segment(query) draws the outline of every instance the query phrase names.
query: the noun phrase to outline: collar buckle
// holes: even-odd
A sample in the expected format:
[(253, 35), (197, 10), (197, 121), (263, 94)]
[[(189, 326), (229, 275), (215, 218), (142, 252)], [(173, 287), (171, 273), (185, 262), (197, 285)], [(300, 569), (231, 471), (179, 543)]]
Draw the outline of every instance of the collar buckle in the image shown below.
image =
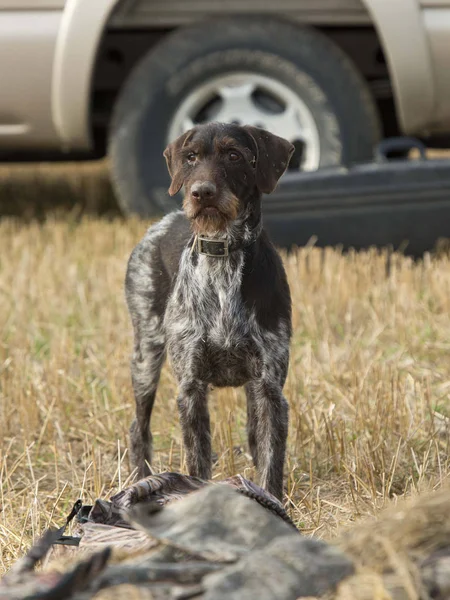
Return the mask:
[(227, 257), (229, 254), (229, 243), (228, 239), (219, 240), (198, 236), (197, 239), (197, 250), (199, 254), (201, 254), (212, 257)]

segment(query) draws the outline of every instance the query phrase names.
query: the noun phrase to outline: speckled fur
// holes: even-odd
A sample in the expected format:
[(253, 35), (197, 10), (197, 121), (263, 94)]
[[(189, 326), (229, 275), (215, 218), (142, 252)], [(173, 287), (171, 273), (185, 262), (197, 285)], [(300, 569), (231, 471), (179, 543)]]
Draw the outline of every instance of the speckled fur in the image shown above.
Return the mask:
[[(191, 251), (193, 237), (191, 224), (182, 211), (172, 213), (150, 228), (130, 257), (126, 280), (126, 297), (133, 325), (135, 341), (132, 362), (132, 378), (136, 404), (136, 417), (130, 429), (132, 461), (138, 466), (141, 477), (148, 474), (151, 457), (151, 437), (149, 422), (162, 365), (167, 351), (179, 388), (178, 405), (189, 474), (205, 479), (211, 478), (211, 440), (208, 406), (208, 387), (245, 386), (248, 410), (248, 434), (250, 450), (259, 473), (261, 486), (280, 498), (282, 494), (283, 467), (288, 426), (288, 405), (282, 393), (288, 366), (291, 329), (291, 314), (289, 290), (281, 260), (264, 232), (250, 245), (245, 245), (260, 221), (260, 193), (255, 182), (247, 176), (244, 192), (227, 183), (223, 196), (234, 194), (242, 204), (238, 218), (228, 222), (226, 230), (216, 232), (215, 237), (226, 236), (236, 248), (226, 257), (211, 257)], [(215, 129), (207, 135), (218, 135)], [(231, 126), (231, 135), (237, 135)]]

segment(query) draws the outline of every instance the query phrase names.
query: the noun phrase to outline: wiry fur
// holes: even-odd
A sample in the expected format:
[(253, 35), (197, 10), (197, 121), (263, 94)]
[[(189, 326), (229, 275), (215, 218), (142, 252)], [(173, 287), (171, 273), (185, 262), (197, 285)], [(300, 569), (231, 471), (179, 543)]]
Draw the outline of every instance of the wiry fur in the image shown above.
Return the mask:
[[(130, 257), (126, 279), (126, 295), (135, 335), (135, 342), (132, 363), (132, 377), (136, 403), (136, 418), (131, 427), (132, 458), (142, 476), (149, 474), (145, 462), (151, 463), (151, 437), (149, 422), (161, 368), (167, 350), (179, 388), (178, 403), (189, 474), (207, 479), (211, 477), (211, 440), (208, 407), (208, 387), (245, 386), (248, 410), (248, 434), (251, 453), (260, 475), (260, 484), (279, 498), (282, 494), (282, 478), (288, 422), (288, 406), (282, 392), (288, 368), (291, 315), (289, 290), (281, 260), (264, 232), (248, 246), (260, 218), (260, 193), (254, 176), (247, 170), (245, 189), (237, 189), (227, 176), (225, 183), (215, 176), (219, 198), (213, 201), (224, 208), (216, 223), (226, 222), (213, 235), (218, 238), (226, 236), (233, 251), (226, 257), (210, 257), (191, 251), (194, 226), (182, 211), (172, 213), (150, 228)], [(203, 136), (220, 138), (224, 127), (198, 128)], [(235, 207), (226, 207), (226, 198), (239, 198), (239, 209), (237, 219)], [(212, 152), (218, 172), (227, 175), (226, 166)], [(241, 128), (226, 125), (226, 134), (236, 139)], [(202, 165), (202, 173), (215, 177), (211, 163)], [(192, 207), (192, 214), (199, 214), (197, 225), (201, 222), (201, 207)], [(189, 187), (189, 179), (184, 177), (185, 189)]]

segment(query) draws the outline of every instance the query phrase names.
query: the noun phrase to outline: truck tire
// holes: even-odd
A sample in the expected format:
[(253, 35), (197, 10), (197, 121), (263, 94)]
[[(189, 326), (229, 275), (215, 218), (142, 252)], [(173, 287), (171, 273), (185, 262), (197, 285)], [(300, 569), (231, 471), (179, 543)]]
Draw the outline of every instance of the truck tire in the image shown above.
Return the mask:
[(167, 193), (169, 178), (162, 153), (168, 143), (194, 124), (207, 121), (230, 121), (264, 127), (288, 139), (297, 147), (290, 168), (308, 170), (341, 164), (349, 165), (371, 159), (380, 135), (379, 120), (374, 101), (364, 81), (347, 56), (324, 35), (311, 28), (271, 19), (241, 17), (215, 19), (177, 30), (148, 52), (132, 72), (122, 89), (115, 106), (110, 129), (109, 150), (112, 176), (120, 205), (124, 212), (150, 217), (172, 210), (180, 206), (180, 197), (170, 198)]

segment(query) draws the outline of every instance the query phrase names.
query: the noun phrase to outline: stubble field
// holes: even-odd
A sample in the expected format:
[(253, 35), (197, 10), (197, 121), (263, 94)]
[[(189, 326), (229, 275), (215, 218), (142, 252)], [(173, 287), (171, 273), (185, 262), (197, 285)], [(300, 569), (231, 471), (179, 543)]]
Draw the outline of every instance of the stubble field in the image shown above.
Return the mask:
[[(122, 289), (127, 258), (149, 223), (79, 215), (93, 211), (108, 213), (109, 188), (102, 167), (86, 166), (85, 171), (44, 168), (39, 172), (0, 170), (0, 201), (6, 214), (15, 214), (17, 206), (30, 205), (30, 194), (39, 199), (37, 208), (24, 211), (21, 218), (10, 216), (0, 221), (0, 573), (4, 572), (47, 525), (60, 525), (75, 499), (82, 498), (85, 503), (108, 496), (133, 480), (128, 453), (128, 428), (134, 411), (129, 369), (132, 336)], [(448, 450), (450, 403), (450, 261), (447, 255), (427, 256), (420, 262), (394, 255), (386, 274), (387, 254), (371, 251), (343, 255), (336, 250), (306, 248), (284, 256), (292, 292), (294, 329), (290, 369), (285, 391), (290, 404), (290, 431), (285, 471), (286, 507), (305, 534), (331, 539), (340, 527), (378, 511), (397, 498), (442, 485), (449, 474)], [(246, 444), (244, 395), (241, 390), (215, 390), (210, 401), (214, 451), (218, 454), (213, 476), (219, 479), (238, 472), (251, 479), (255, 476)], [(175, 399), (177, 389), (169, 367), (164, 368), (152, 422), (155, 441), (155, 470), (185, 470)], [(53, 194), (60, 212), (53, 218), (45, 212)]]

